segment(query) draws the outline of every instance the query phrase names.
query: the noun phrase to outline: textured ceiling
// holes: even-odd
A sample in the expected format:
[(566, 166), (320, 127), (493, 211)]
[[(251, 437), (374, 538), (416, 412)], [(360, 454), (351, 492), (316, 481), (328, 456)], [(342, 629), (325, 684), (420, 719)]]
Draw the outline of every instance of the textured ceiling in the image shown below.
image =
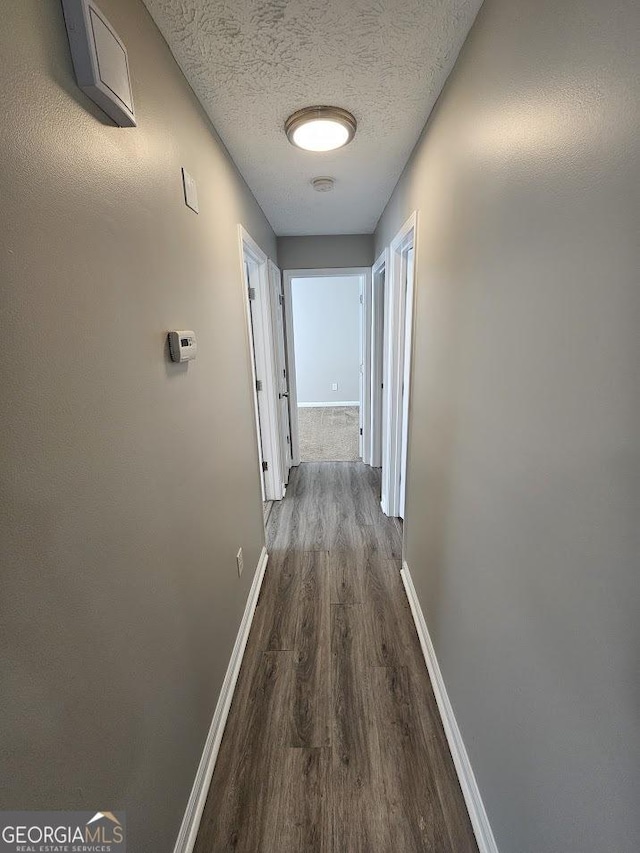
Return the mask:
[[(278, 235), (366, 233), (372, 232), (450, 71), (482, 0), (144, 0), (190, 83)], [(288, 115), (303, 106), (328, 103), (346, 108), (357, 117), (358, 129), (354, 142), (339, 151), (320, 154), (300, 151), (289, 144), (282, 128)], [(313, 177), (328, 175), (337, 179), (332, 193), (316, 193), (309, 184)]]

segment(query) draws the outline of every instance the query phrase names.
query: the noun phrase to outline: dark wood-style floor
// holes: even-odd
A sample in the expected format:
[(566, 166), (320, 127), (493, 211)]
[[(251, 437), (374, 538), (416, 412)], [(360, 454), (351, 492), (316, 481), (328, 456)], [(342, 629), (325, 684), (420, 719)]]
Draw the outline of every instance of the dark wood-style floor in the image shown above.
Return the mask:
[(194, 852), (239, 851), (243, 853), (408, 853), (419, 851), (438, 853), (477, 853), (477, 847), (444, 734), (401, 579), (401, 541), (396, 523), (383, 515), (379, 506), (379, 473), (361, 463), (305, 463), (293, 470), (286, 498), (274, 506), (268, 524), (269, 562)]

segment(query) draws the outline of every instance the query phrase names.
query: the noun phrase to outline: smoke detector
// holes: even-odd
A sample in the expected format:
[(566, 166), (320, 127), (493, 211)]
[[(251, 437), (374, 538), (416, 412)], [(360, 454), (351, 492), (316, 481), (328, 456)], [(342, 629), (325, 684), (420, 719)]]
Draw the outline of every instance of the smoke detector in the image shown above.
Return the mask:
[(320, 192), (329, 192), (333, 190), (335, 185), (335, 179), (331, 177), (316, 177), (310, 182), (315, 191)]

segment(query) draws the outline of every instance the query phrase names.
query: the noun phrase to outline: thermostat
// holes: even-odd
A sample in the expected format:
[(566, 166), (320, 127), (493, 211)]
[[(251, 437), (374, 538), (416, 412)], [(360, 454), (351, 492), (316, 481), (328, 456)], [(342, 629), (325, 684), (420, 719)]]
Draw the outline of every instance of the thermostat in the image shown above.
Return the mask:
[(172, 361), (180, 363), (196, 358), (197, 346), (195, 335), (193, 331), (186, 331), (171, 331), (168, 333), (170, 353)]
[(93, 0), (62, 0), (64, 15), (76, 77), (79, 87), (121, 127), (136, 126), (127, 52), (123, 43), (109, 22)]

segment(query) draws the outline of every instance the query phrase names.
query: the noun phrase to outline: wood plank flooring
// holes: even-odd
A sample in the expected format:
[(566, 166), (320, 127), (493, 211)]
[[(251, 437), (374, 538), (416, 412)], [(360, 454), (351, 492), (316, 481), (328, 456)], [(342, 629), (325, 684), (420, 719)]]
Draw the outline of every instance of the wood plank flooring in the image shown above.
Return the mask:
[(398, 524), (381, 513), (379, 472), (359, 462), (304, 463), (292, 471), (286, 498), (273, 506), (267, 528), (270, 557), (194, 852), (288, 853), (477, 853), (477, 847), (451, 758), (399, 573), (401, 565), (401, 542)]

